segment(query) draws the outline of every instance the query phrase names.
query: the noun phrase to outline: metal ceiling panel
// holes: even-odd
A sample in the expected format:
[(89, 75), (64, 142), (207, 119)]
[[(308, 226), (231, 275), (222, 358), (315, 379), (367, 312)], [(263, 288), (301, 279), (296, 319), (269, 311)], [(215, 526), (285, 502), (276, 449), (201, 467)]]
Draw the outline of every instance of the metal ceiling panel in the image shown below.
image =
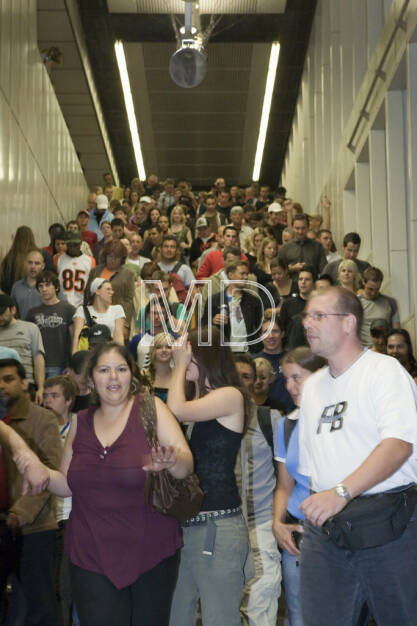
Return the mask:
[(51, 40), (57, 43), (65, 41), (68, 42), (73, 42), (73, 35), (69, 21), (67, 20), (65, 11), (57, 10), (50, 10), (46, 11), (40, 11), (42, 19), (38, 20), (38, 41), (49, 41)]
[(77, 92), (88, 93), (88, 87), (83, 70), (79, 69), (80, 70), (72, 70), (54, 71), (53, 78), (53, 82), (57, 93), (72, 93)]
[[(286, 0), (200, 0), (200, 14), (257, 14), (268, 13), (275, 14), (285, 12)], [(132, 13), (155, 14), (184, 13), (184, 0), (107, 0), (108, 9), (110, 13)]]
[(184, 133), (180, 128), (169, 133), (163, 132), (154, 132), (156, 148), (160, 145), (166, 148), (181, 148), (185, 145), (187, 151), (194, 150), (199, 150), (202, 146), (207, 148), (208, 150), (217, 148), (231, 150), (241, 150), (242, 137), (240, 132), (231, 132), (227, 129), (215, 130), (204, 130), (194, 133), (187, 133), (186, 143), (184, 140)]
[[(226, 128), (230, 131), (242, 132), (242, 128), (245, 121), (245, 114), (228, 113), (215, 115), (209, 114), (191, 115), (184, 115), (180, 116), (176, 119), (169, 114), (167, 115), (153, 116), (153, 128), (155, 132), (162, 132), (169, 133), (172, 127), (181, 128), (182, 133), (195, 132), (199, 132), (210, 131), (213, 127)], [(184, 144), (186, 147), (186, 141), (184, 137)]]
[(71, 134), (76, 149), (88, 183), (91, 187), (102, 180), (102, 174), (97, 177), (95, 171), (90, 178), (91, 169), (100, 168), (102, 172), (110, 169), (102, 138), (80, 56), (66, 9), (65, 0), (37, 0), (37, 10), (38, 45), (40, 50), (48, 49), (52, 46), (56, 46), (61, 50), (63, 58), (62, 65), (53, 67), (50, 76), (61, 110)]
[[(211, 113), (213, 115), (225, 113), (245, 113), (246, 109), (246, 98), (241, 96), (240, 94), (231, 96), (214, 92), (193, 93), (190, 89), (191, 93), (177, 92), (170, 93), (169, 98), (169, 108), (172, 115), (178, 114), (183, 115), (185, 106), (187, 110), (187, 115), (198, 115)], [(152, 115), (166, 115), (167, 111), (167, 96), (166, 92), (153, 91), (152, 96)]]
[(65, 11), (65, 0), (37, 0), (37, 10), (40, 11), (45, 11), (49, 10), (54, 11), (60, 10), (58, 11)]
[[(312, 22), (317, 0), (201, 0), (201, 12), (223, 15), (208, 44), (208, 72), (201, 86), (191, 90), (182, 90), (172, 83), (168, 71), (169, 57), (175, 49), (175, 40), (169, 13), (184, 14), (183, 0), (77, 0), (87, 41), (89, 54), (122, 180), (126, 183), (137, 174), (114, 52), (114, 39), (121, 39), (124, 44), (147, 173), (155, 172), (162, 178), (166, 176), (187, 176), (195, 187), (203, 186), (222, 173), (230, 184), (245, 184), (250, 181), (260, 116), (271, 42), (279, 40), (281, 47), (277, 82), (275, 87), (261, 176), (265, 183), (276, 185), (279, 179), (291, 126)], [(203, 27), (208, 23), (208, 14), (202, 16)]]

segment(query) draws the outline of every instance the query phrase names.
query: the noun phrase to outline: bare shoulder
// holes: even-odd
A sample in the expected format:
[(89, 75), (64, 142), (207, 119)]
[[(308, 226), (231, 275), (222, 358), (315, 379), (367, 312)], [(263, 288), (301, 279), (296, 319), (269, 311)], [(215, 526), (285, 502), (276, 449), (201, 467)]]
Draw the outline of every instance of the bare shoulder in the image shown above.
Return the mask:
[(239, 400), (243, 401), (243, 395), (241, 391), (236, 387), (231, 386), (221, 387), (209, 392), (212, 394), (221, 397), (227, 398), (231, 400)]

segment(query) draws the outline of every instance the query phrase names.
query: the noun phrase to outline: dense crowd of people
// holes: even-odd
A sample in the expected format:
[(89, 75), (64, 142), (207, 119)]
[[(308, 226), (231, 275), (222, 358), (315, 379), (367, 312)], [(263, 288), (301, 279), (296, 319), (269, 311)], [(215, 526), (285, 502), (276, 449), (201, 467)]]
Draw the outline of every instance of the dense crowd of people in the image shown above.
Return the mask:
[[(71, 222), (50, 224), (44, 248), (27, 225), (19, 226), (0, 267), (0, 622), (12, 626), (195, 626), (199, 618), (204, 626), (277, 626), (279, 600), (284, 596), (289, 626), (366, 625), (374, 618), (378, 626), (416, 624), (417, 597), (410, 579), (417, 557), (415, 501), (417, 424), (416, 401), (417, 363), (408, 331), (400, 326), (400, 309), (395, 299), (381, 292), (384, 273), (360, 257), (360, 233), (345, 233), (341, 250), (336, 250), (331, 231), (331, 202), (324, 196), (320, 214), (308, 214), (284, 189), (254, 184), (242, 189), (218, 178), (209, 190), (194, 192), (188, 180), (133, 179), (127, 187), (117, 188), (108, 172)], [(204, 494), (200, 512), (180, 525), (174, 517), (152, 510), (146, 495), (149, 476), (162, 472), (182, 480), (194, 471)], [(156, 423), (156, 443), (150, 443), (146, 424)]]

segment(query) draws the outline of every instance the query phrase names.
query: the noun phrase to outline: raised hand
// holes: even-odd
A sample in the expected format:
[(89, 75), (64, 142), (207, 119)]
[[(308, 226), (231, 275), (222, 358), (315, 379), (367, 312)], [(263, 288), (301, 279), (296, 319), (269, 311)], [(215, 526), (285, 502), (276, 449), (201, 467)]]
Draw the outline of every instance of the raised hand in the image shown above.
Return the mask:
[(160, 445), (156, 448), (151, 450), (151, 462), (142, 467), (146, 471), (150, 471), (155, 472), (160, 471), (171, 468), (176, 463), (177, 459), (177, 449), (172, 446), (160, 446)]

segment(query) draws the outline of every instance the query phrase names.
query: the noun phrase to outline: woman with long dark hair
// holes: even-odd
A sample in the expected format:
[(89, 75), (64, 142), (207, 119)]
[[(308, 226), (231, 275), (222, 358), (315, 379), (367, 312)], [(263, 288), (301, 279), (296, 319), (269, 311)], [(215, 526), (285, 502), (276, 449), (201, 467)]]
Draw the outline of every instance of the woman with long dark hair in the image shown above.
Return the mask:
[[(203, 624), (226, 624), (230, 626), (240, 626), (240, 605), (244, 583), (244, 568), (248, 552), (248, 534), (240, 509), (240, 501), (234, 470), (237, 455), (245, 428), (248, 401), (234, 362), (230, 348), (222, 346), (218, 329), (202, 329), (200, 343), (198, 329), (189, 333), (188, 340), (175, 343), (172, 350), (175, 366), (168, 393), (167, 404), (180, 422), (193, 422), (193, 426), (190, 441), (195, 463), (195, 468), (204, 496), (201, 513), (187, 521), (183, 530), (183, 544), (179, 574), (172, 607), (170, 626), (195, 626), (198, 600), (200, 599)], [(184, 389), (187, 380), (194, 385), (193, 400), (187, 400)]]
[(121, 305), (112, 305), (113, 291), (111, 283), (103, 278), (95, 278), (90, 285), (88, 302), (87, 306), (79, 306), (74, 315), (74, 322), (72, 352), (73, 354), (78, 351), (78, 344), (81, 332), (87, 321), (85, 307), (88, 311), (93, 324), (101, 324), (107, 326), (114, 341), (120, 345), (124, 344), (123, 330), (124, 326), (125, 314)]
[(95, 278), (103, 278), (111, 283), (113, 291), (113, 305), (118, 304), (122, 306), (126, 317), (125, 328), (125, 338), (128, 338), (128, 331), (134, 312), (133, 297), (134, 299), (135, 279), (133, 273), (124, 267), (128, 253), (127, 249), (120, 240), (112, 240), (104, 245), (102, 251), (100, 264), (91, 270), (85, 293), (85, 300), (88, 295), (91, 284)]
[[(65, 445), (60, 471), (51, 470), (43, 466), (49, 490), (59, 496), (72, 496), (72, 511), (66, 528), (65, 547), (69, 557), (74, 600), (82, 626), (168, 626), (171, 599), (176, 577), (181, 536), (176, 518), (152, 511), (145, 499), (146, 473), (167, 469), (175, 478), (183, 478), (192, 471), (192, 456), (176, 420), (159, 398), (155, 398), (158, 447), (151, 451), (142, 422), (147, 416), (143, 397), (136, 395), (141, 389), (140, 379), (135, 379), (136, 367), (126, 348), (115, 343), (100, 344), (91, 355), (87, 369), (90, 383), (94, 389), (95, 405), (79, 413), (72, 421)], [(26, 468), (26, 477), (33, 475), (33, 454), (29, 450), (27, 458), (18, 459), (20, 469)], [(30, 482), (36, 493), (45, 485), (45, 477)]]
[[(39, 248), (36, 243), (32, 229), (27, 226), (19, 226), (15, 233), (12, 244), (9, 250), (6, 254), (1, 263), (0, 270), (1, 275), (0, 286), (3, 292), (10, 295), (13, 284), (18, 280), (22, 279), (25, 275), (25, 261), (28, 253), (34, 250), (39, 250)], [(46, 270), (55, 272), (52, 256), (44, 250), (40, 250), (43, 257)]]

